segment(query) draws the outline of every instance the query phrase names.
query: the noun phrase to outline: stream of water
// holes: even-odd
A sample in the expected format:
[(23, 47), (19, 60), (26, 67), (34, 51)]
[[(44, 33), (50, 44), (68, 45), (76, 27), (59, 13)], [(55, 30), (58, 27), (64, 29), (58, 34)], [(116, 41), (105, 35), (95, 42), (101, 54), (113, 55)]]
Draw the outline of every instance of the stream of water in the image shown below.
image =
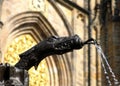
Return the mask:
[[(117, 80), (115, 75), (113, 71), (112, 70), (111, 66), (109, 64), (105, 55), (104, 54), (102, 49), (100, 45), (96, 44), (95, 45), (95, 46), (97, 50), (100, 55), (101, 59), (100, 57), (101, 61), (101, 62), (103, 69), (107, 82), (109, 86), (120, 86), (120, 84), (118, 80)], [(110, 75), (112, 79), (113, 79), (111, 82)], [(113, 84), (112, 82), (113, 81)]]

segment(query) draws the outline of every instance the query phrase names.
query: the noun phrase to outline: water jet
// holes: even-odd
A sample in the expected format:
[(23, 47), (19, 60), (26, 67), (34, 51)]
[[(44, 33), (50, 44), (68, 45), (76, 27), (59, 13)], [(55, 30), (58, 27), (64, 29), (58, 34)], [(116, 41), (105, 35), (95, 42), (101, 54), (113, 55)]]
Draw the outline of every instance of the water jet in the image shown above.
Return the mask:
[[(29, 86), (28, 81), (29, 83), (29, 76), (27, 72), (33, 65), (37, 70), (38, 65), (42, 60), (48, 56), (53, 55), (59, 55), (64, 54), (68, 52), (72, 52), (73, 50), (77, 50), (82, 48), (84, 46), (88, 44), (94, 44), (98, 52), (101, 56), (101, 60), (102, 66), (103, 67), (106, 78), (107, 82), (108, 80), (108, 85), (111, 86), (112, 84), (110, 80), (108, 75), (108, 71), (107, 71), (105, 66), (106, 64), (108, 68), (111, 75), (113, 79), (114, 83), (115, 86), (119, 86), (119, 82), (116, 78), (114, 73), (107, 60), (100, 46), (95, 39), (91, 38), (85, 41), (82, 41), (80, 37), (77, 35), (73, 35), (75, 36), (65, 37), (52, 36), (42, 41), (28, 50), (24, 52), (19, 55), (20, 59), (15, 65), (16, 66), (11, 66), (6, 63), (5, 64), (1, 64), (0, 67), (0, 71), (3, 74), (0, 77), (0, 85), (6, 85), (6, 83), (10, 85), (15, 85), (16, 83), (23, 86)], [(3, 70), (1, 70), (1, 69), (5, 69)], [(7, 73), (7, 77), (6, 75)]]

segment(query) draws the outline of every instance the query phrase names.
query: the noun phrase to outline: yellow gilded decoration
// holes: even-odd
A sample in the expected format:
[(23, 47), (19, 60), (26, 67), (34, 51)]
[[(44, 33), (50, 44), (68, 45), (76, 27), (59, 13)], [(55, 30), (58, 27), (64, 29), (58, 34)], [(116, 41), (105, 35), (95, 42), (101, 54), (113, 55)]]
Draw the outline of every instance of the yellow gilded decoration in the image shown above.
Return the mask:
[[(8, 63), (12, 65), (16, 65), (14, 64), (17, 63), (19, 59), (19, 54), (29, 49), (36, 44), (37, 44), (35, 40), (33, 39), (31, 35), (27, 34), (26, 35), (22, 35), (14, 39), (11, 44), (7, 46), (7, 52), (6, 52), (4, 57), (5, 57), (4, 59), (6, 63)], [(49, 86), (49, 80), (50, 82), (49, 78), (49, 74), (47, 64), (45, 60), (43, 60), (39, 65), (37, 70), (35, 70), (33, 66), (28, 72), (29, 72), (29, 77), (30, 75), (29, 80), (30, 78), (29, 85), (30, 86)]]

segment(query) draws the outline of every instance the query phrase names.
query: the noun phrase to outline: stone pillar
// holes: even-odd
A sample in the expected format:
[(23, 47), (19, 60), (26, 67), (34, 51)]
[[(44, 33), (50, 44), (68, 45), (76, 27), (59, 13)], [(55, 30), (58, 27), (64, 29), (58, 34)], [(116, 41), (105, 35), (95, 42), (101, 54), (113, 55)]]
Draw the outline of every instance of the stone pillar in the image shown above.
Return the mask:
[(113, 63), (113, 70), (116, 76), (116, 77), (120, 82), (120, 22), (114, 22), (113, 29), (113, 48), (114, 52)]
[[(107, 16), (105, 18), (106, 20), (105, 25), (102, 29), (101, 33), (101, 37), (102, 47), (104, 48), (104, 52), (107, 58), (108, 62), (110, 65), (114, 73), (115, 73), (116, 79), (118, 79), (119, 82), (120, 80), (120, 65), (119, 67), (120, 63), (120, 0), (114, 0), (116, 1), (115, 4), (115, 8), (113, 14), (114, 12), (113, 19), (111, 15), (110, 17), (110, 13), (109, 15), (107, 11)], [(106, 78), (104, 73), (103, 72), (102, 81), (102, 86), (108, 86), (108, 82)], [(109, 72), (111, 71), (108, 71), (112, 85), (113, 86), (115, 86), (114, 83), (113, 77), (110, 75), (113, 75)]]
[(115, 0), (115, 6), (113, 20), (113, 37), (112, 35), (113, 40), (113, 44), (114, 56), (112, 62), (113, 60), (113, 70), (115, 74), (117, 79), (118, 79), (119, 82), (120, 80), (120, 0)]
[(1, 20), (2, 8), (2, 6), (3, 0), (0, 0), (0, 20)]
[[(0, 0), (0, 33), (1, 35), (1, 31), (3, 24), (1, 21), (2, 8), (2, 6), (3, 0)], [(2, 54), (1, 51), (1, 46), (0, 48), (0, 63), (1, 61)], [(1, 45), (1, 39), (0, 41), (0, 47)]]

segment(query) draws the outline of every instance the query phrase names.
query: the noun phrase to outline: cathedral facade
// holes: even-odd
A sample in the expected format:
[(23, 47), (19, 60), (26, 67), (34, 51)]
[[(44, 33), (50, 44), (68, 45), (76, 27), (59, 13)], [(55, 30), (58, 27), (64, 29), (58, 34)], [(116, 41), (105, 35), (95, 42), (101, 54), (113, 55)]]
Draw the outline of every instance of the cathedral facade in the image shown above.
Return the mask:
[[(118, 6), (119, 1), (105, 0), (49, 0), (1, 0), (0, 3), (0, 63), (8, 63), (13, 66), (18, 62), (19, 58), (19, 54), (20, 54), (29, 49), (41, 41), (51, 36), (57, 36), (61, 37), (68, 36), (66, 37), (72, 36), (76, 34), (81, 38), (81, 40), (85, 41), (91, 38), (95, 39), (102, 47), (112, 68), (115, 73), (117, 79), (120, 80), (119, 73), (120, 70), (118, 65), (120, 64), (119, 53), (119, 31), (120, 33), (119, 26), (119, 9), (117, 11), (113, 8), (119, 8), (119, 4)], [(105, 78), (101, 64), (100, 56), (97, 51), (94, 45), (85, 45), (82, 49), (73, 51), (62, 55), (55, 55), (47, 57), (40, 63), (36, 71), (33, 66), (28, 72), (29, 74), (29, 85), (32, 86), (106, 86), (107, 82)], [(118, 19), (116, 21), (116, 14)]]

